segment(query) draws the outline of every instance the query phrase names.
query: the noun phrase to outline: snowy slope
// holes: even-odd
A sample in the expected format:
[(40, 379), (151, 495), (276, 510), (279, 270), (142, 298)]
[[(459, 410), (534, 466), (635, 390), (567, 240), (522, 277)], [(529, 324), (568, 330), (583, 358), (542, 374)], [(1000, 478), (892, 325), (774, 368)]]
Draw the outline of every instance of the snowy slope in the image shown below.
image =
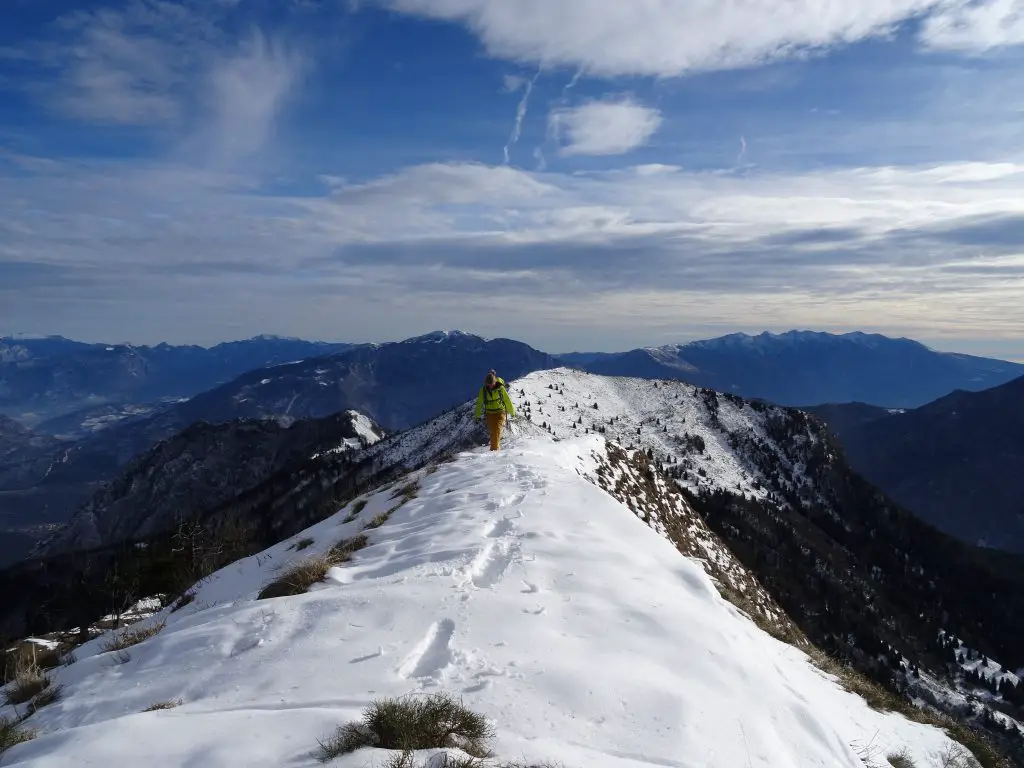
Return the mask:
[(326, 454), (342, 454), (363, 449), (376, 444), (384, 437), (384, 431), (369, 417), (357, 411), (349, 410), (344, 412), (345, 416), (349, 417), (351, 426), (354, 433), (354, 437), (345, 438), (337, 447), (313, 454), (310, 458), (315, 459)]
[[(693, 471), (683, 478), (683, 485), (691, 489), (717, 489), (740, 492), (759, 500), (768, 496), (764, 475), (728, 442), (733, 433), (764, 444), (782, 459), (781, 470), (795, 482), (800, 482), (802, 466), (787, 459), (771, 437), (765, 424), (780, 410), (772, 406), (761, 406), (680, 382), (598, 376), (563, 368), (533, 373), (510, 384), (510, 393), (521, 417), (536, 425), (546, 425), (552, 435), (562, 438), (604, 430), (601, 434), (626, 446), (651, 448), (661, 464), (673, 459), (692, 466)], [(802, 439), (808, 443), (816, 442), (817, 437), (809, 431)], [(686, 462), (684, 456), (697, 456), (696, 461)]]
[[(354, 521), (345, 523), (350, 507), (270, 550), (227, 567), (199, 587), (193, 604), (146, 620), (168, 622), (162, 632), (130, 650), (130, 661), (118, 665), (97, 639), (77, 650), (78, 662), (54, 673), (64, 697), (29, 718), (41, 736), (6, 753), (3, 764), (49, 768), (132, 766), (314, 766), (317, 740), (357, 716), (376, 697), (445, 689), (463, 697), (466, 705), (494, 719), (498, 758), (556, 760), (571, 768), (651, 767), (734, 768), (741, 766), (864, 768), (857, 751), (868, 743), (881, 756), (906, 748), (919, 768), (937, 768), (949, 741), (940, 731), (876, 712), (815, 669), (799, 650), (768, 637), (719, 596), (703, 570), (619, 501), (585, 478), (595, 477), (607, 451), (604, 439), (593, 435), (557, 442), (545, 437), (518, 437), (500, 454), (476, 449), (430, 471), (417, 472), (421, 491), (369, 534), (371, 544), (306, 595), (256, 601), (257, 592), (285, 565), (353, 535), (371, 518), (395, 506), (397, 485), (375, 493)], [(380, 764), (383, 755), (366, 751), (335, 760), (340, 768)], [(172, 710), (142, 713), (147, 706), (179, 698), (183, 703)], [(301, 537), (315, 542), (300, 554), (294, 547)]]

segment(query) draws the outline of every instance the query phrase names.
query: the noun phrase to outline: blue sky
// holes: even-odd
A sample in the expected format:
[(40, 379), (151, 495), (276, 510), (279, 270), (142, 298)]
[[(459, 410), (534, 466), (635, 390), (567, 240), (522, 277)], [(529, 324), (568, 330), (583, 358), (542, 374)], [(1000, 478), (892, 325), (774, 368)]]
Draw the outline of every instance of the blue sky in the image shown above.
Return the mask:
[(731, 3), (692, 0), (224, 0), (70, 4), (54, 0), (6, 0), (0, 45), (0, 333), (56, 333), (88, 340), (207, 343), (265, 333), (347, 341), (390, 340), (444, 327), (515, 337), (548, 350), (612, 350), (743, 331), (802, 329), (875, 331), (918, 338), (939, 347), (1024, 359), (1024, 0), (741, 0)]

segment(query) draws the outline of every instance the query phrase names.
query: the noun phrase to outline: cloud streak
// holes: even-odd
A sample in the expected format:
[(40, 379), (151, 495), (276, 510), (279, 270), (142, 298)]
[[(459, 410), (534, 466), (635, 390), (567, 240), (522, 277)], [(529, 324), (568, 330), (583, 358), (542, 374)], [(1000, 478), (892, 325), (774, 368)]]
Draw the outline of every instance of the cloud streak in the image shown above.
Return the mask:
[(528, 102), (534, 86), (541, 73), (539, 70), (530, 80), (523, 79), (518, 83), (506, 81), (506, 88), (514, 84), (517, 91), (520, 86), (523, 90), (523, 94), (518, 103), (514, 124), (509, 138), (503, 148), (504, 160), (505, 164), (510, 163), (510, 148), (518, 142), (521, 136), (523, 123), (527, 114)]

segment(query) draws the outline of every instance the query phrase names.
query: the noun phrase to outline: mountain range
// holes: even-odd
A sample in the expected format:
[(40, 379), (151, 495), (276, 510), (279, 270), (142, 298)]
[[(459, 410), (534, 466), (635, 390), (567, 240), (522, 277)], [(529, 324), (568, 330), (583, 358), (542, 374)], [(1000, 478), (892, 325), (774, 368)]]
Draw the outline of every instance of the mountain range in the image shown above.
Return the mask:
[(4, 502), (2, 518), (7, 531), (17, 534), (17, 543), (6, 543), (0, 530), (0, 557), (9, 562), (26, 554), (26, 533), (39, 538), (70, 519), (73, 512), (114, 479), (129, 462), (200, 421), (210, 425), (235, 424), (219, 433), (221, 440), (240, 445), (243, 438), (226, 436), (233, 428), (255, 434), (248, 421), (269, 419), (285, 427), (302, 419), (316, 419), (351, 410), (365, 414), (391, 432), (424, 421), (474, 395), (489, 367), (496, 366), (509, 378), (558, 364), (556, 360), (519, 342), (504, 339), (486, 340), (467, 334), (438, 332), (396, 343), (353, 346), (336, 353), (254, 370), (212, 389), (101, 429), (77, 441), (23, 440), (17, 463), (0, 463), (0, 498)]
[[(801, 332), (752, 336), (737, 334), (703, 342), (618, 354), (578, 353), (557, 358), (510, 339), (487, 340), (465, 332), (439, 332), (388, 344), (332, 345), (266, 336), (205, 349), (200, 347), (88, 345), (59, 338), (7, 341), (0, 347), (0, 401), (18, 412), (42, 402), (61, 414), (36, 422), (33, 430), (10, 420), (0, 423), (0, 564), (22, 558), (34, 541), (49, 535), (121, 473), (128, 463), (194, 424), (222, 425), (269, 419), (283, 425), (351, 410), (361, 412), (390, 432), (405, 429), (472, 397), (485, 371), (494, 366), (508, 379), (571, 362), (574, 367), (616, 375), (681, 380), (742, 396), (811, 408), (852, 397), (892, 407), (956, 389), (975, 389), (1024, 371), (1024, 365), (935, 352), (915, 342), (861, 334), (836, 335)], [(258, 366), (198, 393), (191, 391), (244, 366)], [(853, 412), (844, 405), (825, 419), (834, 427)], [(153, 395), (166, 399), (147, 402), (128, 402), (133, 398)], [(871, 417), (889, 410), (864, 404)], [(986, 541), (999, 541), (989, 530)], [(266, 360), (284, 361), (266, 367)]]
[[(0, 336), (0, 413), (16, 419), (28, 427), (48, 423), (42, 431), (79, 433), (83, 421), (95, 420), (95, 409), (190, 397), (253, 369), (342, 350), (352, 346), (269, 336), (223, 343), (210, 348), (196, 346), (105, 344), (76, 342), (62, 337), (26, 338)], [(80, 411), (77, 419), (67, 417)]]
[[(349, 612), (372, 603), (387, 606), (371, 626), (380, 627), (409, 612), (393, 603), (392, 585), (408, 583), (420, 602), (432, 583), (442, 589), (414, 650), (393, 653), (388, 641), (350, 653), (356, 666), (378, 659), (405, 681), (452, 682), (472, 694), (483, 679), (469, 675), (475, 652), (463, 651), (458, 629), (484, 597), (514, 572), (516, 593), (542, 602), (492, 616), (504, 626), (516, 615), (566, 617), (573, 645), (581, 628), (635, 625), (644, 638), (665, 637), (664, 622), (614, 593), (611, 605), (594, 603), (580, 581), (584, 560), (614, 583), (621, 578), (648, 593), (662, 571), (648, 560), (657, 536), (638, 549), (632, 535), (616, 528), (615, 547), (602, 545), (606, 504), (615, 499), (636, 530), (648, 529), (700, 567), (707, 585), (678, 567), (670, 569), (680, 583), (733, 602), (729, 614), (750, 619), (772, 636), (811, 652), (815, 646), (900, 695), (962, 718), (1013, 724), (1017, 705), (968, 688), (969, 697), (951, 690), (950, 636), (1010, 669), (1024, 666), (1019, 640), (1024, 627), (1024, 559), (978, 549), (942, 533), (892, 502), (848, 467), (842, 449), (821, 421), (807, 413), (676, 381), (612, 378), (559, 367), (508, 380), (519, 414), (501, 455), (475, 449), (485, 440), (469, 400), (433, 419), (351, 452), (319, 454), (277, 470), (239, 496), (202, 510), (196, 521), (204, 531), (184, 547), (170, 506), (137, 542), (106, 543), (96, 550), (62, 553), (0, 571), (0, 629), (7, 633), (70, 628), (136, 598), (165, 592), (169, 606), (200, 622), (256, 600), (250, 620), (239, 613), (223, 662), (279, 638), (295, 638), (298, 625), (286, 624), (279, 635), (266, 611), (279, 604), (256, 595), (301, 550), (316, 555), (362, 530), (376, 551), (362, 572), (335, 567), (301, 604), (303, 638), (332, 588), (352, 591), (340, 611), (359, 625)], [(553, 547), (574, 552), (575, 562), (539, 560)], [(122, 490), (159, 476), (139, 465)], [(461, 602), (451, 590), (452, 577), (472, 590)], [(672, 616), (684, 606), (658, 599), (658, 610)], [(191, 603), (176, 600), (200, 577)], [(461, 537), (479, 537), (480, 546), (463, 549)], [(369, 624), (342, 638), (358, 643)], [(524, 517), (539, 512), (543, 520), (534, 530)], [(443, 670), (460, 670), (466, 662), (466, 676), (452, 679)], [(209, 555), (213, 570), (194, 570)], [(359, 591), (362, 579), (369, 579), (373, 594)], [(1018, 742), (995, 731), (1010, 750)]]
[(897, 502), (938, 527), (962, 539), (990, 547), (1024, 552), (1024, 500), (1019, 483), (1024, 476), (1024, 377), (982, 392), (956, 391), (922, 407), (895, 413), (852, 404), (815, 409), (838, 435), (852, 467)]
[(806, 331), (793, 331), (780, 334), (765, 333), (755, 336), (739, 333), (715, 339), (606, 355), (569, 355), (562, 358), (588, 371), (608, 375), (680, 380), (721, 391), (784, 405), (799, 406), (854, 402), (893, 408), (917, 407), (956, 390), (981, 391), (1024, 375), (1024, 364), (959, 354), (937, 352), (916, 341), (855, 332), (841, 335)]

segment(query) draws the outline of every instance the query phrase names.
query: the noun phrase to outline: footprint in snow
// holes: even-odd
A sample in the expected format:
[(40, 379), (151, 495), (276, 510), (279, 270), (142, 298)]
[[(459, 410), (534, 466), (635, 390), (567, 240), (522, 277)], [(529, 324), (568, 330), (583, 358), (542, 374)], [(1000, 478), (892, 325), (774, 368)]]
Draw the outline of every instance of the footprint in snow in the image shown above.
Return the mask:
[(514, 559), (517, 552), (517, 544), (502, 540), (491, 540), (480, 550), (470, 565), (468, 571), (469, 580), (475, 587), (483, 589), (490, 588), (499, 582)]
[(453, 657), (450, 645), (455, 628), (455, 622), (446, 618), (434, 623), (414, 649), (397, 669), (397, 674), (403, 678), (437, 678), (445, 667), (452, 663)]
[(505, 518), (499, 521), (493, 521), (487, 525), (484, 535), (489, 538), (499, 538), (512, 532), (514, 528), (514, 521), (509, 518)]

